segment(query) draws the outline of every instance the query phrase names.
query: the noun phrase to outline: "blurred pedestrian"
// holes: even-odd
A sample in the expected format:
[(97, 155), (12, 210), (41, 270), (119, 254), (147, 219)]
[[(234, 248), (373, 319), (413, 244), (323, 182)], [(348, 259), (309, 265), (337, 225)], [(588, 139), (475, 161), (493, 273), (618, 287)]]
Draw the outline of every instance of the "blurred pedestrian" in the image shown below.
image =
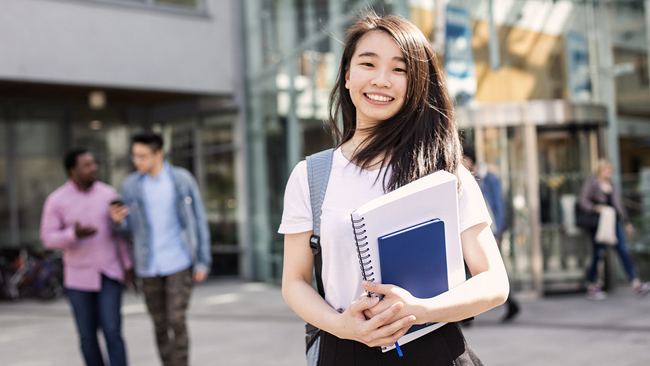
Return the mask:
[[(463, 145), (463, 165), (474, 174), (485, 200), (492, 220), (491, 229), (498, 244), (500, 245), (505, 225), (505, 205), (501, 189), (501, 184), (499, 179), (494, 173), (490, 172), (486, 163), (482, 162), (477, 163), (476, 158), (475, 151), (471, 146)], [(515, 318), (520, 311), (520, 307), (518, 302), (514, 296), (511, 290), (506, 301), (507, 310), (502, 320), (507, 322)]]
[[(634, 229), (628, 218), (627, 212), (623, 205), (621, 196), (611, 180), (613, 169), (612, 163), (606, 159), (599, 159), (596, 172), (594, 177), (586, 181), (581, 191), (580, 198), (580, 207), (587, 212), (597, 212), (601, 216), (598, 223), (599, 229), (604, 229), (602, 226), (607, 224), (606, 217), (603, 217), (606, 211), (613, 212), (611, 221), (614, 247), (631, 282), (633, 290), (637, 296), (641, 297), (650, 292), (650, 284), (642, 283), (636, 273), (626, 245), (626, 239), (624, 229), (630, 236)], [(586, 297), (593, 300), (602, 300), (606, 298), (606, 294), (597, 283), (598, 262), (604, 255), (607, 246), (597, 238), (597, 229), (592, 229), (591, 233), (592, 239), (592, 262), (588, 274), (589, 282)]]
[(148, 309), (154, 323), (159, 354), (164, 366), (183, 366), (188, 364), (189, 338), (186, 323), (186, 315), (193, 283), (205, 281), (211, 264), (210, 237), (201, 196), (197, 183), (191, 173), (184, 169), (165, 162), (163, 152), (163, 139), (159, 134), (144, 132), (132, 137), (132, 158), (137, 171), (127, 176), (122, 187), (122, 203), (111, 207), (111, 217), (123, 233), (131, 238), (133, 243), (136, 274), (142, 278), (142, 287)]
[(110, 202), (116, 198), (116, 191), (110, 186), (97, 180), (97, 167), (93, 155), (85, 149), (72, 149), (64, 155), (64, 168), (70, 180), (50, 194), (45, 201), (41, 223), (41, 239), (46, 249), (63, 249), (64, 283), (68, 298), (71, 304), (79, 335), (81, 348), (86, 365), (91, 366), (104, 365), (104, 359), (100, 350), (97, 334), (98, 328), (102, 329), (111, 366), (121, 366), (127, 364), (126, 352), (121, 330), (121, 322), (122, 284), (127, 276), (133, 278), (132, 263), (128, 253), (127, 242), (113, 231), (110, 224), (109, 212)]

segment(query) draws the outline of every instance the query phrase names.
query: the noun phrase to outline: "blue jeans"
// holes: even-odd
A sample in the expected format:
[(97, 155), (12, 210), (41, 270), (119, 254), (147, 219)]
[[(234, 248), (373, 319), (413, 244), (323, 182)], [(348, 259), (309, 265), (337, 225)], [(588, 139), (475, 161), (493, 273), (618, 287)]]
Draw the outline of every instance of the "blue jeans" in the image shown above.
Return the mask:
[(104, 366), (104, 360), (99, 347), (97, 332), (99, 327), (102, 329), (106, 343), (106, 347), (111, 366), (127, 366), (125, 347), (121, 331), (121, 318), (122, 286), (119, 282), (102, 275), (102, 284), (100, 292), (94, 292), (66, 289), (68, 298), (72, 306), (79, 336), (81, 349), (87, 366)]
[[(631, 280), (634, 280), (637, 276), (626, 245), (626, 240), (623, 225), (619, 222), (616, 223), (616, 235), (618, 240), (618, 244), (614, 246), (626, 272)], [(595, 232), (592, 232), (592, 240), (593, 246), (592, 263), (588, 275), (588, 279), (591, 284), (596, 283), (598, 266), (599, 260), (604, 256), (605, 250), (607, 245), (595, 242)]]

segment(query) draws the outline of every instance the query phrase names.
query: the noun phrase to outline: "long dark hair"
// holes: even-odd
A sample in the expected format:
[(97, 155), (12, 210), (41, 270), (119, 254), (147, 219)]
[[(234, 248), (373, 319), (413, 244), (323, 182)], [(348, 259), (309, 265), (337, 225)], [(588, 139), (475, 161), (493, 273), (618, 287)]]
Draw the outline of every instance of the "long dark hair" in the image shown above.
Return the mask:
[[(335, 86), (330, 95), (329, 102), (329, 122), (338, 148), (353, 137), (356, 129), (356, 109), (345, 86), (346, 73), (349, 69), (352, 56), (360, 39), (370, 31), (381, 31), (390, 35), (395, 41), (405, 57), (407, 66), (407, 89), (404, 104), (396, 114), (388, 119), (369, 128), (369, 135), (361, 148), (355, 151), (352, 162), (364, 169), (368, 169), (376, 158), (383, 155), (382, 166), (390, 166), (392, 173), (387, 178), (388, 168), (383, 178), (384, 191), (390, 191), (440, 169), (456, 174), (461, 160), (461, 147), (456, 123), (453, 114), (453, 104), (447, 92), (441, 67), (428, 41), (419, 29), (407, 20), (393, 15), (378, 16), (374, 12), (363, 16), (354, 23), (348, 31)], [(343, 130), (342, 133), (336, 123), (339, 112), (342, 118)]]

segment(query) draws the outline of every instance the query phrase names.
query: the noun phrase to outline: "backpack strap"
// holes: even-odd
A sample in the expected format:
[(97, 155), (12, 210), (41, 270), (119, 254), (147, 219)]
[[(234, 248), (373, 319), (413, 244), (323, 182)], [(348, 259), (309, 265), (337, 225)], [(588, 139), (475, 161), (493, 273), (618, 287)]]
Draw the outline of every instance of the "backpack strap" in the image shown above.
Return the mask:
[(322, 280), (322, 256), (320, 240), (320, 234), (322, 207), (329, 179), (332, 163), (334, 149), (328, 149), (306, 157), (308, 181), (311, 200), (312, 215), (313, 221), (313, 234), (310, 239), (310, 245), (314, 258), (314, 265), (317, 289), (319, 293), (323, 298), (325, 297), (324, 288)]

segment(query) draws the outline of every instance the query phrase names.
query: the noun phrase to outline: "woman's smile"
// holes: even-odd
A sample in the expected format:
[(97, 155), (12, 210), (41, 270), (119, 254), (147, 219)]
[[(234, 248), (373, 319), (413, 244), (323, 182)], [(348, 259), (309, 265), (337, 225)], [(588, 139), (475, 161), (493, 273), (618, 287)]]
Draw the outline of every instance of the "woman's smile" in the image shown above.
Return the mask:
[(370, 102), (374, 104), (374, 102), (381, 104), (386, 104), (393, 101), (395, 98), (390, 97), (383, 94), (371, 93), (364, 93), (364, 96), (370, 100)]

